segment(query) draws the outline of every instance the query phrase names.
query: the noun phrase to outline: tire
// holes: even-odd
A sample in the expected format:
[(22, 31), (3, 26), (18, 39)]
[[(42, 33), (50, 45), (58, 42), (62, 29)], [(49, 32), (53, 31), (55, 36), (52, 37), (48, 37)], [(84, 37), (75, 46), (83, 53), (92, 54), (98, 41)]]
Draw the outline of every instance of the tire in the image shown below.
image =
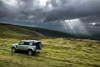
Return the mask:
[(33, 54), (33, 51), (32, 50), (28, 50), (28, 53), (26, 53), (30, 56), (34, 55)]
[(13, 46), (12, 51), (14, 53), (16, 53), (16, 50)]

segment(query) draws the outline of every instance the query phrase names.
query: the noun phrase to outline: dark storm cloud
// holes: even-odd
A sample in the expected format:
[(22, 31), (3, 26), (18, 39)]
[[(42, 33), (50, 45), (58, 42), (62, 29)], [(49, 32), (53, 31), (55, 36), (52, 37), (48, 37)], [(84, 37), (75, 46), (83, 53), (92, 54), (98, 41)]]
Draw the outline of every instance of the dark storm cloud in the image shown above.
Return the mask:
[(87, 17), (94, 16), (92, 15), (99, 17), (100, 15), (100, 8), (99, 10), (100, 6), (100, 1), (98, 0), (71, 0), (65, 3), (66, 4), (62, 4), (57, 8), (56, 8), (49, 13), (48, 14), (46, 17), (45, 21), (53, 21), (58, 20), (71, 19), (78, 18)]
[[(34, 25), (43, 27), (53, 29), (54, 26), (56, 30), (63, 30), (63, 31), (65, 30), (63, 26), (65, 25), (61, 22), (63, 21), (64, 22), (65, 20), (69, 20), (78, 19), (83, 23), (86, 25), (90, 23), (98, 23), (94, 25), (97, 26), (99, 26), (100, 22), (100, 0), (0, 0), (0, 22), (6, 22), (14, 24), (24, 25), (28, 25), (32, 26), (32, 24)], [(72, 23), (71, 24), (74, 26)]]
[[(47, 1), (45, 6), (43, 7), (39, 4), (40, 2), (36, 0), (15, 0), (16, 4), (17, 5), (11, 6), (5, 3), (5, 1), (1, 0), (0, 3), (0, 16), (1, 18), (5, 17), (9, 19), (13, 19), (11, 18), (21, 20), (27, 19), (40, 20), (41, 20), (45, 22), (60, 20), (71, 19), (79, 18), (83, 18), (83, 19), (80, 20), (84, 21), (87, 21), (87, 22), (91, 20), (90, 19), (88, 20), (87, 19), (94, 16), (97, 18), (95, 19), (94, 20), (94, 21), (98, 18), (100, 17), (100, 1), (98, 0), (49, 0)], [(85, 20), (84, 19), (85, 16), (86, 17)], [(91, 22), (93, 20), (93, 19), (92, 18)], [(48, 7), (50, 6), (51, 8)]]
[(85, 17), (81, 19), (79, 19), (83, 22), (89, 23), (96, 22), (100, 22), (100, 14), (96, 15)]
[(5, 5), (1, 2), (3, 1), (0, 1), (0, 18), (8, 16), (6, 15), (6, 11), (7, 13)]
[[(34, 4), (36, 4), (35, 2), (36, 2), (36, 0), (17, 0), (15, 1), (15, 4), (12, 5), (9, 5), (9, 4), (5, 3), (5, 1), (0, 1), (0, 18), (2, 19), (2, 18), (6, 18), (11, 20), (11, 19), (17, 19), (17, 20), (25, 20), (25, 19), (28, 20), (29, 19), (29, 20), (32, 19), (35, 20), (35, 19), (42, 19), (40, 18), (42, 14), (42, 9), (38, 7), (38, 5), (36, 6)], [(31, 15), (31, 18), (30, 18)], [(37, 7), (38, 7), (38, 8)]]

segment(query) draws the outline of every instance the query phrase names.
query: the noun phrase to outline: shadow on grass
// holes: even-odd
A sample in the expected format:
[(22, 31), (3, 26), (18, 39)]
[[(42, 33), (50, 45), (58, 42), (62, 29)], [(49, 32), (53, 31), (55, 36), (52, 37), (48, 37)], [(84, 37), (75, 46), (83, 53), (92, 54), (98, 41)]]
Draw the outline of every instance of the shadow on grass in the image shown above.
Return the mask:
[[(26, 55), (28, 55), (27, 52), (18, 51), (15, 53)], [(33, 52), (33, 55), (31, 56), (39, 56), (40, 53)]]

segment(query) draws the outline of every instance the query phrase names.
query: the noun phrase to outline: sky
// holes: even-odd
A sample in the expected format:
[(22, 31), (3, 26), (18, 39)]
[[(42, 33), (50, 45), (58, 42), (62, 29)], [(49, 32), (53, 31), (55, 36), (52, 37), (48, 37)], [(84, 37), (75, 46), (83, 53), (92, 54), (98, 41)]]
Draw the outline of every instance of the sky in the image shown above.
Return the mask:
[(54, 30), (60, 31), (73, 34), (92, 35), (90, 34), (93, 34), (100, 33), (100, 4), (100, 0), (0, 0), (0, 22), (3, 23), (7, 23), (19, 25), (26, 26), (38, 27), (43, 28)]

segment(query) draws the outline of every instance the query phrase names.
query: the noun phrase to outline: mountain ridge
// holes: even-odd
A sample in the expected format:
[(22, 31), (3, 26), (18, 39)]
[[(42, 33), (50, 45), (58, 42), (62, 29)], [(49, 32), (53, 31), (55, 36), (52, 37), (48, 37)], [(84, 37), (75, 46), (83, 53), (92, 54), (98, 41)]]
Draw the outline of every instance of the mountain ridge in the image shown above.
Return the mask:
[[(46, 29), (35, 27), (22, 26), (14, 25), (10, 24), (0, 23), (0, 28), (1, 26), (0, 31), (0, 35), (8, 35), (12, 36), (13, 33), (13, 36), (37, 36), (44, 37), (42, 36), (53, 37), (73, 37), (73, 35), (66, 33), (58, 31)], [(11, 33), (12, 33), (12, 34), (11, 35)]]

